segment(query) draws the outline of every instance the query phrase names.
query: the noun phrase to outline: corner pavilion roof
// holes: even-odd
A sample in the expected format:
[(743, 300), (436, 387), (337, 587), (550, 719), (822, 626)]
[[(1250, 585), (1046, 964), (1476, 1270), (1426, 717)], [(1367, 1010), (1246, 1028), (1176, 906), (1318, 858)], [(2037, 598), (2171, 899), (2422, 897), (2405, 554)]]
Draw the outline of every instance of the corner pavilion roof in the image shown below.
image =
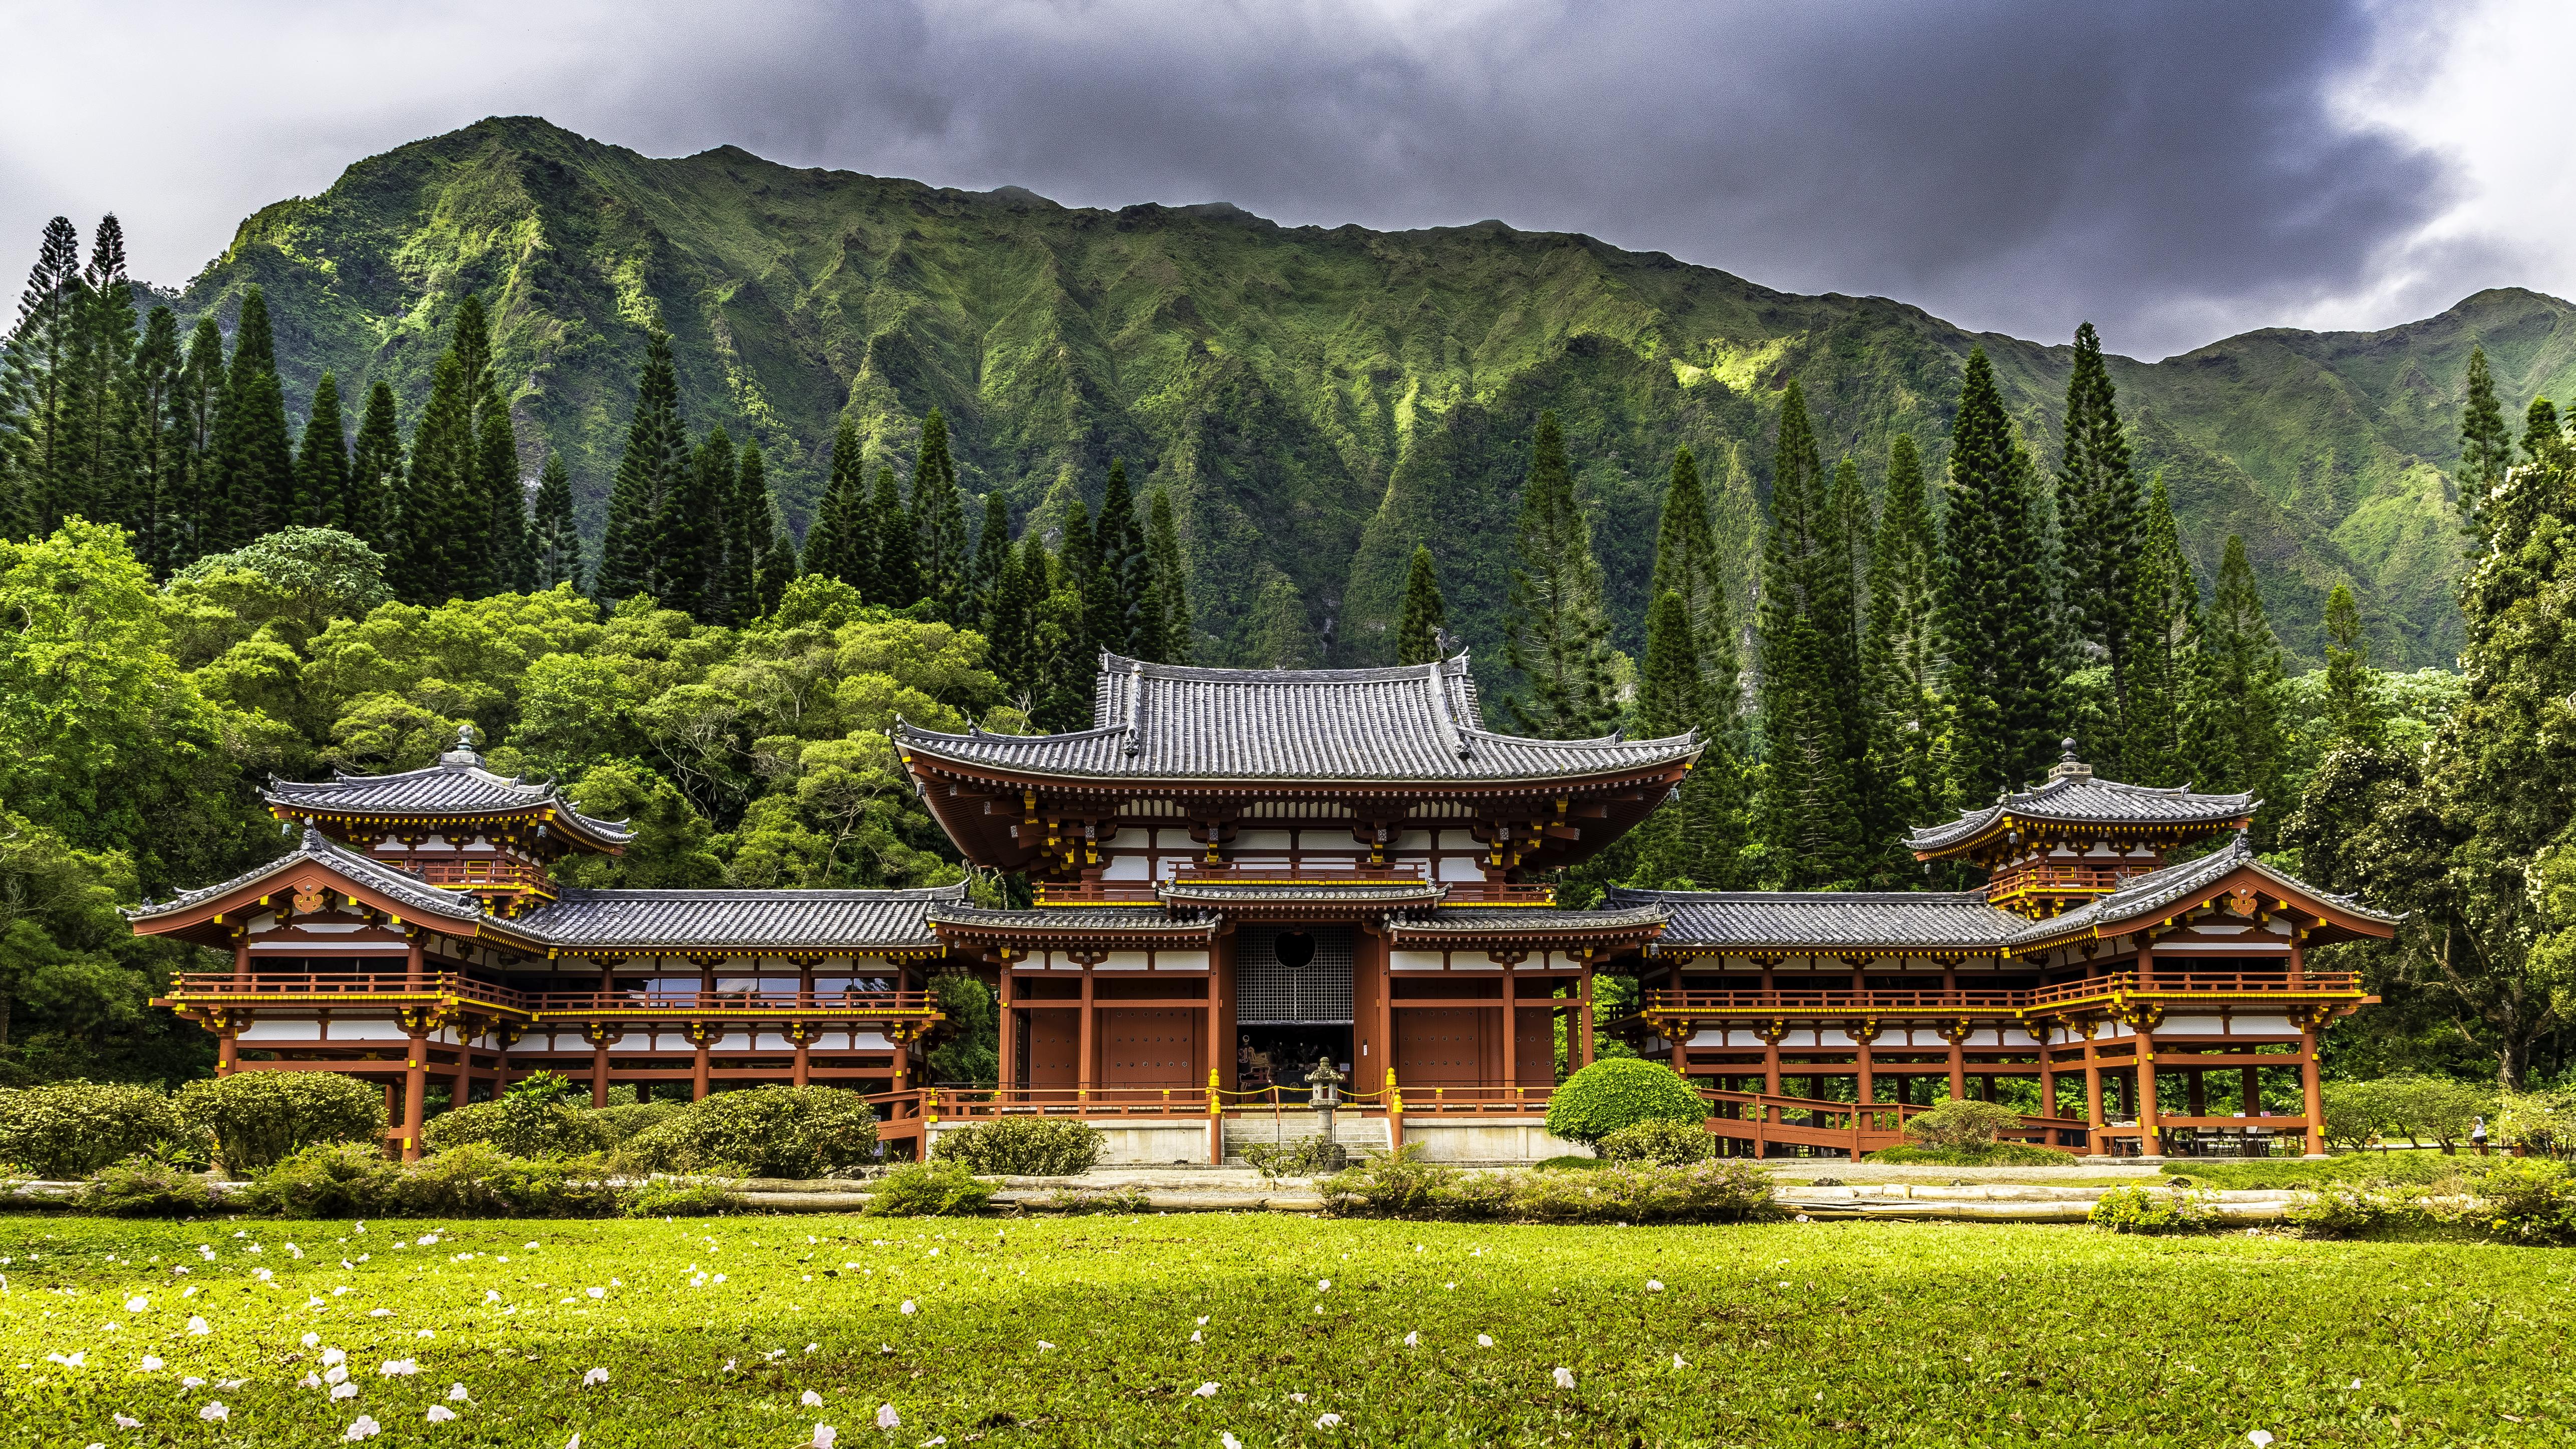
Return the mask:
[(1604, 905), (1632, 908), (1659, 904), (1671, 917), (1655, 948), (1658, 952), (1699, 953), (1971, 952), (1982, 953), (2032, 950), (2159, 915), (2173, 904), (2242, 870), (2256, 875), (2275, 898), (2307, 901), (2365, 922), (2393, 926), (2400, 919), (2348, 897), (2323, 893), (2262, 862), (2241, 833), (2223, 847), (2200, 857), (2131, 878), (2118, 889), (2061, 914), (2036, 920), (1987, 904), (1977, 893), (1719, 892), (1644, 891), (1613, 886)]
[(335, 772), (333, 780), (309, 782), (272, 781), (262, 795), (280, 816), (424, 817), (466, 820), (515, 816), (548, 809), (572, 833), (601, 849), (619, 848), (634, 837), (625, 825), (582, 815), (552, 782), (503, 777), (488, 771), (461, 731), (457, 747), (442, 754), (438, 763), (412, 771), (380, 775), (351, 775)]
[(1703, 747), (1694, 734), (1639, 742), (1610, 737), (1562, 742), (1505, 735), (1486, 730), (1466, 654), (1423, 665), (1376, 669), (1270, 671), (1202, 668), (1151, 663), (1103, 654), (1091, 730), (1051, 735), (944, 734), (898, 722), (892, 735), (906, 751), (951, 764), (1024, 776), (1163, 782), (1515, 782), (1618, 774), (1690, 762)]
[(2073, 827), (2205, 828), (2209, 831), (2226, 828), (2251, 816), (2261, 803), (2249, 793), (2221, 794), (2193, 792), (2188, 786), (2166, 788), (2134, 785), (2095, 778), (2090, 768), (2073, 760), (2071, 739), (2067, 756), (2042, 786), (2010, 795), (1982, 809), (1962, 812), (1958, 820), (1913, 831), (1905, 844), (1919, 856), (1951, 854), (2024, 822)]

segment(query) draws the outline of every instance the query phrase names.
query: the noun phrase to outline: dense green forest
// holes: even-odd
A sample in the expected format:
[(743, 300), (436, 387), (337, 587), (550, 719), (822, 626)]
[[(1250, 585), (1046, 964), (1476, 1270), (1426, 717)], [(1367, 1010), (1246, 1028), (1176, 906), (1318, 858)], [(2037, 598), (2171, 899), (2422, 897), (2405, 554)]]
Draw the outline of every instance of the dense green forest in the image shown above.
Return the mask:
[[(1322, 521), (1367, 450), (1235, 366), (1230, 418), (1171, 435), (1113, 420), (1113, 389), (1016, 398), (977, 362), (953, 423), (937, 368), (888, 382), (876, 332), (817, 443), (738, 364), (745, 338), (633, 293), (604, 330), (528, 365), (539, 300), (580, 294), (535, 241), (482, 285), (443, 272), (348, 366), (305, 374), (356, 314), (308, 277), (222, 281), (297, 255), (336, 278), (373, 275), (359, 254), (247, 241), (286, 226), (271, 213), (182, 298), (128, 280), (117, 225), (48, 227), (0, 367), (0, 803), (0, 1073), (183, 1076), (204, 1048), (143, 1002), (185, 949), (129, 936), (114, 904), (231, 875), (278, 848), (256, 795), (267, 776), (413, 768), (470, 725), (498, 767), (560, 777), (585, 809), (638, 821), (638, 846), (575, 884), (906, 885), (960, 875), (882, 734), (896, 715), (949, 728), (1080, 728), (1097, 651), (1264, 666), (1428, 659), (1446, 637), (1475, 646), (1502, 726), (1553, 737), (1698, 730), (1711, 748), (1675, 802), (1564, 886), (1578, 900), (1609, 882), (1716, 888), (1939, 885), (1893, 846), (1900, 831), (2034, 778), (2069, 738), (2108, 774), (2263, 795), (2257, 845), (2324, 885), (2413, 912), (2405, 940), (2360, 954), (2390, 1003), (2342, 1028), (2336, 1050), (2357, 1071), (2412, 1064), (2521, 1082), (2565, 1069), (2576, 899), (2555, 862), (2576, 813), (2555, 756), (2576, 673), (2554, 644), (2572, 450), (2546, 402), (2508, 429), (2509, 383), (2477, 342), (2411, 405), (2443, 416), (2400, 475), (2423, 474), (2407, 533), (2443, 561), (2423, 578), (2449, 620), (2388, 617), (2393, 576), (2280, 558), (2289, 512), (2207, 510), (2209, 471), (2177, 451), (2155, 373), (2108, 356), (2088, 325), (2068, 348), (1926, 346), (1903, 411), (1850, 421), (1890, 352), (1776, 349), (1759, 370), (1729, 372), (1559, 327), (1520, 367), (1461, 351), (1436, 392), (1410, 383), (1375, 504), (1337, 557), (1385, 576), (1374, 614), (1333, 613)], [(2500, 324), (2497, 352), (2539, 367), (2558, 304), (2501, 292), (2465, 304)], [(1534, 276), (1495, 276), (1481, 300), (1488, 342), (1570, 295)], [(912, 188), (921, 215), (1092, 216)], [(1221, 225), (1279, 246), (1354, 240), (1160, 212), (1124, 235)], [(419, 147), (356, 168), (331, 197), (410, 195), (376, 171)], [(2353, 347), (2279, 335), (2279, 351), (2364, 371)], [(1476, 228), (1441, 245), (1561, 243), (1606, 266), (1607, 249)], [(522, 122), (461, 133), (535, 138), (659, 167)], [(1669, 298), (1758, 292), (1717, 273), (1693, 273)], [(1226, 347), (1194, 337), (1180, 365), (1225, 373)], [(598, 385), (577, 416), (549, 411), (581, 375)], [(2419, 666), (2439, 638), (2467, 664), (2462, 676)], [(784, 172), (837, 196), (856, 179)], [(1169, 388), (1134, 415), (1173, 420)], [(996, 468), (1015, 428), (1024, 468)]]

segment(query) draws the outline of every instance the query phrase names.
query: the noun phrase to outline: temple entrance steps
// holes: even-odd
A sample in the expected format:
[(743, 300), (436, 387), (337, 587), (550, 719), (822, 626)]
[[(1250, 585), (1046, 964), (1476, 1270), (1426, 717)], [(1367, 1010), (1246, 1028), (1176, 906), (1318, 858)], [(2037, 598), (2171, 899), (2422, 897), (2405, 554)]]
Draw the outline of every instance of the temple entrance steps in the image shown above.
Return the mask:
[[(1257, 1111), (1224, 1117), (1224, 1153), (1227, 1165), (1243, 1165), (1242, 1147), (1247, 1144), (1298, 1143), (1323, 1136), (1322, 1114), (1309, 1110), (1292, 1110), (1277, 1112)], [(1334, 1138), (1355, 1154), (1387, 1151), (1389, 1144), (1387, 1124), (1382, 1116), (1362, 1116), (1353, 1112), (1334, 1113)]]

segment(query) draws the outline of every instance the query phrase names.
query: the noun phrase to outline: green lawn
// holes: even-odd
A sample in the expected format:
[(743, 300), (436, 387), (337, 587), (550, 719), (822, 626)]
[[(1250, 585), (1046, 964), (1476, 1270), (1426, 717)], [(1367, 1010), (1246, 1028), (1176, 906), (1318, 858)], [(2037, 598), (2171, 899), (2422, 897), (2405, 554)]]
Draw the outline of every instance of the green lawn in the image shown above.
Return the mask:
[[(2227, 1446), (2265, 1429), (2282, 1445), (2576, 1443), (2576, 1394), (2567, 1348), (2576, 1254), (2507, 1247), (2307, 1243), (2274, 1238), (2115, 1239), (2080, 1228), (1871, 1223), (1696, 1229), (1532, 1228), (1340, 1222), (1252, 1215), (1002, 1221), (785, 1217), (653, 1222), (135, 1224), (67, 1217), (0, 1218), (0, 1444), (331, 1444), (366, 1414), (388, 1444), (583, 1446), (796, 1446), (830, 1423), (844, 1446), (1173, 1444), (1612, 1444), (1828, 1445), (2090, 1443)], [(296, 1385), (343, 1349), (354, 1398)], [(416, 1374), (384, 1376), (385, 1360), (416, 1360)], [(901, 1427), (873, 1427), (889, 1403)]]

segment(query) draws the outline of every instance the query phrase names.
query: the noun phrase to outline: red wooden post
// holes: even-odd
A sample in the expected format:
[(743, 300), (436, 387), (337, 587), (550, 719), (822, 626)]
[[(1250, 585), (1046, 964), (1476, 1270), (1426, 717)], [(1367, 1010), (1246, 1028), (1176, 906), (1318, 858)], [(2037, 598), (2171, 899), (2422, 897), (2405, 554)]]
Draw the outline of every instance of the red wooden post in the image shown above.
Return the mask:
[(1080, 962), (1080, 981), (1078, 1039), (1077, 1100), (1087, 1102), (1096, 1071), (1094, 1063), (1095, 1039), (1095, 986), (1092, 961)]
[(410, 1034), (403, 1088), (402, 1159), (407, 1162), (417, 1160), (421, 1155), (421, 1134), (424, 1117), (426, 1050), (426, 1031), (416, 1030)]
[(1513, 964), (1506, 959), (1502, 964), (1502, 1045), (1503, 1077), (1505, 1085), (1513, 1090), (1513, 1099), (1517, 1100), (1516, 993)]
[(2300, 1061), (2304, 1114), (2306, 1121), (2306, 1153), (2312, 1156), (2323, 1156), (2327, 1150), (2323, 1128), (2321, 1082), (2318, 1058), (2319, 1030), (2312, 1026), (2303, 1029)]

